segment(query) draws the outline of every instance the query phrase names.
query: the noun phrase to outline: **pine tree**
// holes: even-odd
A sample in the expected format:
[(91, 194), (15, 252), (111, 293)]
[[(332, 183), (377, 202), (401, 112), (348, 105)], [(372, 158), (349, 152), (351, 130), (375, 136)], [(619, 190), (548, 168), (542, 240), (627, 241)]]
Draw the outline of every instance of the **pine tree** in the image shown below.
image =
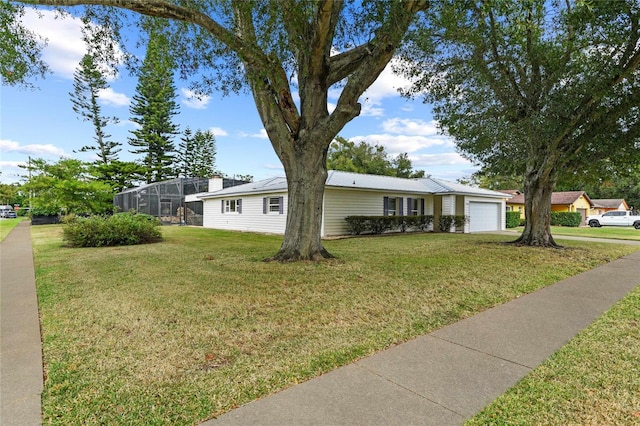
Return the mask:
[(130, 132), (135, 136), (129, 139), (130, 145), (135, 148), (132, 153), (145, 155), (141, 162), (145, 170), (145, 178), (147, 183), (156, 182), (175, 177), (175, 172), (173, 167), (175, 147), (173, 143), (173, 137), (180, 132), (178, 126), (172, 122), (172, 117), (178, 114), (178, 107), (173, 72), (175, 64), (168, 52), (168, 42), (162, 34), (152, 30), (150, 36), (146, 54), (140, 73), (138, 82), (130, 111), (133, 116), (131, 120), (140, 127)]
[(89, 121), (93, 124), (95, 132), (94, 141), (96, 142), (92, 145), (85, 145), (79, 150), (82, 152), (95, 151), (99, 158), (95, 164), (108, 164), (112, 161), (117, 160), (117, 154), (122, 150), (118, 148), (121, 144), (113, 141), (109, 141), (110, 135), (105, 134), (105, 127), (111, 123), (117, 123), (117, 118), (103, 117), (98, 100), (100, 91), (106, 89), (108, 85), (104, 76), (98, 67), (92, 55), (86, 54), (82, 59), (78, 67), (74, 73), (74, 81), (73, 85), (74, 91), (69, 93), (74, 111), (85, 121)]
[(178, 174), (184, 177), (210, 177), (216, 173), (215, 162), (216, 148), (215, 141), (215, 137), (211, 132), (198, 129), (193, 135), (191, 129), (187, 128), (179, 146), (178, 157)]

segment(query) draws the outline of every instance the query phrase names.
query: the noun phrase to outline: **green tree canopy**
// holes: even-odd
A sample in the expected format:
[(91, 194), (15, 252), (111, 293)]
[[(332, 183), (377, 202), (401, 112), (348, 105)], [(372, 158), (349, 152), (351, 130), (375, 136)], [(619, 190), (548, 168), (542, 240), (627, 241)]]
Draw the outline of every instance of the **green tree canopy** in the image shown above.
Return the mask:
[(517, 242), (528, 245), (555, 246), (550, 230), (550, 198), (556, 184), (566, 174), (585, 172), (599, 174), (606, 164), (622, 167), (639, 163), (640, 107), (640, 6), (636, 0), (603, 1), (587, 2), (576, 0), (553, 2), (538, 0), (508, 2), (498, 1), (451, 0), (434, 3), (430, 17), (432, 24), (429, 30), (417, 35), (405, 53), (412, 63), (405, 71), (417, 81), (411, 93), (425, 95), (427, 100), (435, 103), (434, 115), (446, 132), (455, 138), (459, 150), (491, 174), (523, 175), (527, 223), (523, 233)]
[(92, 165), (76, 159), (64, 158), (54, 163), (41, 159), (32, 159), (25, 168), (29, 171), (29, 177), (23, 186), (23, 190), (32, 194), (31, 207), (33, 211), (43, 214), (100, 214), (111, 210), (113, 205), (113, 191), (110, 185), (97, 179), (91, 175)]
[(382, 175), (409, 178), (424, 177), (424, 171), (413, 171), (411, 160), (405, 152), (394, 157), (388, 154), (383, 146), (379, 145), (372, 146), (363, 141), (357, 144), (342, 137), (338, 136), (328, 149), (327, 164), (328, 169), (367, 174)]
[(210, 177), (217, 173), (215, 165), (216, 147), (215, 138), (214, 134), (208, 131), (203, 131), (199, 129), (193, 134), (189, 127), (184, 131), (184, 135), (180, 142), (177, 154), (178, 166), (178, 174), (183, 177)]
[(144, 155), (141, 163), (145, 170), (146, 183), (158, 182), (175, 177), (174, 167), (175, 151), (173, 139), (179, 132), (178, 126), (172, 121), (173, 117), (178, 114), (178, 105), (175, 100), (177, 96), (173, 72), (175, 67), (175, 63), (169, 52), (169, 42), (164, 34), (154, 27), (150, 31), (146, 54), (140, 72), (135, 94), (130, 109), (132, 116), (131, 121), (140, 126), (130, 132), (134, 135), (129, 140), (129, 144), (134, 148), (131, 153)]

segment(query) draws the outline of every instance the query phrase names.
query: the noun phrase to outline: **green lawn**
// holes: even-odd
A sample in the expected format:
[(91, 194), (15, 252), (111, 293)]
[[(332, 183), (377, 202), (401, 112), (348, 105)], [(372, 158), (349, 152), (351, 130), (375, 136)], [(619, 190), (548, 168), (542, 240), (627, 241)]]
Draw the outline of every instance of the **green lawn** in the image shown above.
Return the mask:
[(619, 303), (526, 377), (521, 382), (498, 399), (472, 420), (466, 426), (481, 425), (640, 425), (640, 310), (640, 286)]
[(639, 247), (566, 241), (564, 250), (515, 247), (503, 243), (512, 237), (492, 235), (428, 234), (354, 238), (326, 242), (326, 246), (339, 260), (318, 263), (277, 264), (260, 262), (277, 251), (282, 237), (184, 227), (163, 227), (165, 242), (150, 245), (91, 249), (62, 248), (61, 226), (32, 226), (38, 293), (42, 326), (46, 382), (42, 397), (44, 424), (192, 424), (419, 335), (632, 252)]
[(0, 219), (0, 241), (3, 241), (13, 228), (15, 228), (22, 219), (23, 218), (18, 218), (14, 219)]
[[(568, 227), (552, 226), (551, 231), (552, 235), (557, 236), (565, 235), (570, 236), (576, 236), (597, 238), (633, 240), (640, 241), (640, 231), (632, 227), (603, 227), (599, 228), (583, 227)], [(522, 233), (523, 227), (511, 229), (515, 232)]]

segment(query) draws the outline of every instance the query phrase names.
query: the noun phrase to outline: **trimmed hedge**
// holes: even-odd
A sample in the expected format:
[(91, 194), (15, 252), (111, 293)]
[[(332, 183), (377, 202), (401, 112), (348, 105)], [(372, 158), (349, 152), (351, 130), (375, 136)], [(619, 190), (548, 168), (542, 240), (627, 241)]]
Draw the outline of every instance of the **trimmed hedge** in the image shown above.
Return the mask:
[(94, 247), (128, 245), (144, 244), (162, 241), (162, 235), (160, 230), (161, 222), (155, 217), (144, 214), (120, 213), (112, 216), (94, 216), (86, 218), (75, 218), (68, 220), (63, 229), (63, 239), (72, 247)]
[(551, 212), (550, 222), (552, 226), (579, 227), (582, 221), (582, 214), (578, 212)]
[(469, 220), (468, 216), (454, 215), (442, 215), (439, 219), (439, 230), (442, 232), (450, 232), (452, 226), (455, 228), (460, 228), (464, 226)]
[(405, 232), (408, 230), (419, 231), (424, 231), (427, 227), (433, 223), (434, 217), (431, 215), (419, 215), (417, 216), (349, 216), (345, 218), (347, 225), (347, 229), (350, 234), (359, 235), (369, 233), (380, 234), (387, 231), (395, 229)]
[(506, 212), (506, 228), (514, 228), (520, 226), (521, 220), (520, 216), (520, 212), (516, 211), (508, 211), (510, 212)]

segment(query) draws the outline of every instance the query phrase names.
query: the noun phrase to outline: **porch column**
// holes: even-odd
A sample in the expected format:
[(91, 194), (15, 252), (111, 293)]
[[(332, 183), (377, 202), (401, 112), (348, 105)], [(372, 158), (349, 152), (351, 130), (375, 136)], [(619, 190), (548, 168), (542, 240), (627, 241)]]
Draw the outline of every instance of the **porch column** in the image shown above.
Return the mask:
[[(456, 195), (442, 195), (442, 208), (441, 215), (456, 215)], [(444, 232), (455, 232), (455, 226), (452, 225), (450, 229)]]

